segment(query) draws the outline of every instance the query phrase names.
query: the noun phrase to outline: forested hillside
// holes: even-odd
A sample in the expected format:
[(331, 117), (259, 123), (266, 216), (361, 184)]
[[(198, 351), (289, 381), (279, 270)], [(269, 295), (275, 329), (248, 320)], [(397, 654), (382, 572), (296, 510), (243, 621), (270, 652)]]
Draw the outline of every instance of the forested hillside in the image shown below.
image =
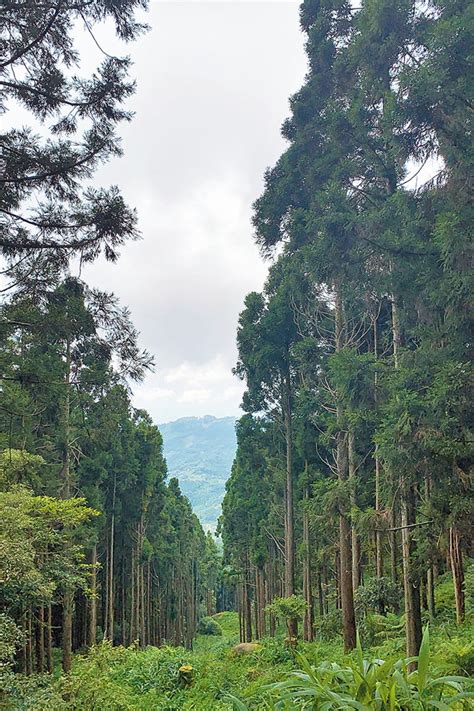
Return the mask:
[[(263, 191), (253, 205), (254, 237), (270, 269), (262, 291), (247, 294), (237, 325), (235, 374), (246, 386), (235, 434), (233, 418), (187, 418), (158, 427), (147, 412), (134, 406), (133, 388), (154, 369), (154, 356), (143, 349), (129, 310), (116, 295), (87, 283), (82, 274), (87, 263), (116, 261), (124, 244), (139, 237), (136, 215), (116, 186), (97, 187), (95, 172), (100, 164), (121, 153), (118, 126), (132, 119), (134, 83), (130, 77), (130, 59), (105, 53), (93, 32), (105, 20), (123, 43), (135, 40), (146, 28), (136, 19), (146, 0), (24, 2), (7, 0), (0, 6), (0, 88), (5, 116), (20, 105), (24, 128), (12, 117), (1, 137), (0, 474), (0, 709), (152, 710), (370, 709), (380, 711), (474, 708), (474, 543), (472, 366), (473, 4), (463, 0), (364, 0), (356, 6), (343, 0), (304, 0), (299, 11), (309, 68), (303, 85), (290, 100), (290, 115), (281, 128), (286, 147), (274, 166), (265, 171)], [(88, 74), (75, 47), (80, 26), (95, 41), (101, 64)], [(218, 531), (222, 546), (200, 524), (212, 522), (229, 467)]]
[(160, 431), (163, 437), (163, 451), (166, 459), (169, 475), (178, 478), (181, 490), (189, 499), (194, 511), (204, 526), (214, 528), (221, 513), (221, 505), (225, 491), (225, 484), (229, 476), (236, 449), (235, 417), (218, 418), (206, 416), (201, 418), (193, 417), (181, 418), (175, 421), (159, 425)]

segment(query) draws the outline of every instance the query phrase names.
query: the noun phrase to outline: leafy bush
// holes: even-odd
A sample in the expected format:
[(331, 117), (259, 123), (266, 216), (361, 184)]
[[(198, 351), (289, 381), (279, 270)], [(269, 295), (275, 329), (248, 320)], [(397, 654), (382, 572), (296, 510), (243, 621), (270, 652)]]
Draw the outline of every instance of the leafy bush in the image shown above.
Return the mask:
[(210, 636), (222, 636), (223, 632), (221, 627), (215, 619), (211, 617), (202, 617), (199, 623), (197, 630), (198, 634)]
[(331, 610), (331, 611), (317, 620), (314, 626), (318, 638), (325, 641), (332, 641), (336, 637), (342, 634), (343, 621), (342, 618), (342, 613), (341, 609)]
[(58, 689), (56, 684), (52, 682), (51, 675), (40, 675), (26, 676), (6, 671), (0, 671), (0, 709), (7, 711), (69, 711), (72, 707), (66, 703)]
[(395, 612), (398, 610), (403, 594), (398, 585), (394, 584), (389, 578), (370, 578), (365, 585), (359, 587), (355, 593), (354, 598), (354, 602), (356, 613), (358, 618), (372, 613)]
[(8, 665), (13, 659), (16, 649), (24, 642), (24, 633), (11, 617), (4, 613), (0, 613), (0, 668), (4, 665)]
[(301, 669), (288, 675), (284, 681), (271, 685), (270, 690), (279, 699), (274, 708), (287, 708), (289, 703), (294, 708), (315, 708), (327, 711), (354, 708), (364, 710), (402, 709), (409, 710), (434, 708), (449, 709), (472, 708), (470, 699), (474, 697), (474, 685), (465, 678), (456, 676), (431, 676), (429, 672), (429, 633), (426, 627), (417, 662), (418, 669), (410, 672), (408, 664), (416, 659), (402, 659), (394, 664), (377, 659), (368, 661), (363, 658), (362, 649), (358, 641), (355, 667), (343, 667), (336, 663), (324, 662), (315, 668), (301, 655), (297, 655)]
[(291, 624), (292, 622), (296, 624), (302, 620), (307, 608), (307, 603), (301, 596), (295, 595), (291, 595), (291, 596), (279, 598), (279, 597), (274, 598), (271, 604), (266, 607), (266, 611), (274, 614), (277, 619), (285, 619), (287, 624), (289, 637), (291, 634)]
[(384, 641), (403, 637), (404, 631), (404, 619), (392, 613), (386, 615), (372, 614), (367, 614), (359, 620), (358, 629), (362, 643), (366, 646), (373, 646), (379, 644)]
[(435, 661), (437, 666), (445, 672), (450, 673), (462, 674), (468, 676), (474, 676), (474, 641), (472, 637), (472, 629), (470, 625), (464, 625), (465, 629), (459, 627), (457, 636), (448, 639), (443, 636), (438, 646), (437, 644)]

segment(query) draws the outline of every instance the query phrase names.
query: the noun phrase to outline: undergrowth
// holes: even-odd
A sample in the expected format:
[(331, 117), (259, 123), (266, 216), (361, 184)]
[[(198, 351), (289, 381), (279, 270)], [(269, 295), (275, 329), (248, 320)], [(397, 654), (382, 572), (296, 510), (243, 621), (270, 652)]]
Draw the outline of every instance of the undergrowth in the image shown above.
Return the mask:
[[(343, 655), (340, 637), (336, 635), (332, 640), (309, 643), (300, 642), (295, 653), (284, 646), (284, 629), (274, 638), (262, 639), (254, 653), (239, 656), (232, 649), (238, 641), (238, 619), (236, 613), (226, 612), (215, 616), (223, 635), (198, 635), (193, 651), (171, 647), (139, 649), (112, 646), (104, 641), (87, 654), (75, 656), (72, 673), (68, 677), (50, 678), (45, 675), (28, 678), (5, 673), (2, 680), (3, 695), (0, 699), (0, 708), (13, 711), (189, 711), (230, 711), (238, 708), (239, 698), (244, 708), (260, 711), (278, 708), (274, 695), (276, 685), (289, 678), (288, 674), (301, 666), (301, 660), (311, 668), (324, 668), (329, 662), (343, 669), (356, 668), (358, 654)], [(431, 630), (430, 674), (472, 676), (474, 669), (474, 645), (470, 621), (457, 629), (450, 621), (441, 619)], [(383, 622), (375, 621), (375, 643), (364, 652), (372, 659), (383, 659), (389, 666), (404, 657), (404, 646), (401, 631), (403, 620), (394, 616)], [(180, 683), (179, 669), (183, 665), (192, 665), (192, 683), (187, 687)], [(281, 708), (304, 708), (293, 701), (291, 706)]]

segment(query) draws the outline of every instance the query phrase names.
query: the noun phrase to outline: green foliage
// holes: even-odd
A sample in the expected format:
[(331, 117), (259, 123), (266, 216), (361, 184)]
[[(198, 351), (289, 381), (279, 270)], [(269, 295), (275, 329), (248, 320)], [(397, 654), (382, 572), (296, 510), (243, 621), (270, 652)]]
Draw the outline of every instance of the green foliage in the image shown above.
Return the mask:
[(221, 627), (217, 621), (212, 617), (202, 617), (198, 624), (197, 633), (206, 636), (222, 636), (223, 632)]
[(396, 639), (403, 635), (404, 629), (404, 619), (391, 612), (384, 615), (373, 613), (368, 613), (359, 619), (358, 628), (359, 634), (364, 645), (374, 646), (373, 645), (381, 644), (384, 640)]
[(354, 596), (355, 607), (356, 611), (359, 616), (366, 615), (371, 612), (377, 612), (384, 610), (394, 612), (398, 610), (402, 592), (399, 587), (387, 578), (370, 578), (363, 586), (359, 586)]
[(41, 475), (44, 471), (45, 461), (41, 456), (32, 454), (24, 450), (6, 449), (0, 453), (0, 490), (6, 490), (16, 484), (22, 484), (37, 490), (41, 485)]
[[(65, 500), (42, 496), (35, 496), (25, 488), (17, 487), (7, 492), (0, 492), (0, 593), (3, 604), (16, 610), (19, 603), (25, 607), (29, 604), (46, 604), (69, 586), (87, 587), (87, 571), (83, 566), (83, 549), (80, 543), (81, 526), (100, 514), (85, 505), (85, 499), (78, 498)], [(43, 555), (46, 550), (49, 556)]]
[(17, 649), (24, 641), (24, 633), (11, 617), (4, 613), (0, 613), (0, 668), (5, 667), (7, 664), (12, 662), (15, 653)]
[(306, 601), (300, 596), (296, 595), (291, 595), (293, 596), (278, 598), (279, 597), (274, 598), (271, 604), (267, 606), (266, 610), (274, 614), (277, 618), (290, 619), (301, 621), (304, 615), (307, 605)]
[[(395, 638), (372, 650), (372, 660), (364, 660), (360, 647), (349, 656), (343, 654), (339, 642), (300, 643), (301, 654), (296, 655), (281, 644), (281, 638), (260, 640), (258, 653), (236, 657), (232, 650), (238, 628), (238, 616), (232, 611), (217, 614), (224, 633), (221, 637), (198, 636), (193, 651), (170, 647), (139, 649), (135, 647), (112, 647), (110, 642), (102, 643), (88, 653), (75, 658), (71, 675), (57, 679), (41, 676), (28, 679), (19, 675), (3, 675), (2, 684), (9, 711), (48, 709), (77, 709), (148, 711), (155, 709), (166, 711), (215, 711), (227, 711), (244, 708), (260, 711), (282, 708), (313, 708), (315, 699), (324, 698), (334, 704), (342, 699), (342, 709), (352, 698), (356, 708), (402, 709), (440, 708), (431, 702), (449, 703), (456, 709), (452, 696), (456, 691), (450, 684), (468, 688), (468, 679), (452, 679), (459, 674), (467, 675), (467, 670), (458, 669), (456, 655), (471, 643), (468, 626), (460, 630), (456, 638), (449, 639), (444, 626), (434, 628), (432, 661), (419, 672), (409, 672), (398, 650), (403, 647), (402, 632)], [(193, 669), (193, 684), (183, 689), (178, 678), (181, 665), (191, 665)], [(392, 688), (398, 705), (383, 704), (382, 697)], [(421, 653), (425, 662), (429, 658), (426, 644)]]
[(343, 667), (336, 663), (324, 662), (317, 667), (312, 667), (302, 655), (298, 655), (299, 670), (290, 674), (289, 678), (270, 687), (279, 700), (274, 707), (284, 709), (287, 702), (297, 708), (308, 708), (307, 701), (309, 697), (312, 708), (337, 709), (345, 708), (366, 709), (408, 709), (451, 708), (457, 709), (468, 708), (469, 703), (468, 699), (474, 697), (474, 686), (463, 677), (449, 676), (432, 676), (429, 671), (429, 632), (426, 628), (418, 658), (418, 667), (416, 671), (409, 671), (409, 660), (400, 660), (394, 663), (377, 660), (365, 661), (360, 643), (358, 643), (354, 666)]
[(330, 641), (342, 634), (342, 611), (339, 609), (334, 609), (317, 620), (315, 624), (315, 629), (317, 637), (323, 640)]

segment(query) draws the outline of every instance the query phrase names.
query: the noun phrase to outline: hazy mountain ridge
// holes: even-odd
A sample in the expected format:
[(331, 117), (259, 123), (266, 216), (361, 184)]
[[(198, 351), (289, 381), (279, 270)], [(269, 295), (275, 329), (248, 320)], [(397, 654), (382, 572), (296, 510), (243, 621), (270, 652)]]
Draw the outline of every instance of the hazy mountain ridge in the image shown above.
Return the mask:
[(221, 504), (225, 490), (225, 483), (229, 476), (236, 449), (235, 417), (218, 418), (211, 416), (187, 417), (159, 425), (164, 444), (164, 454), (167, 461), (169, 477), (178, 477), (182, 492), (190, 499), (194, 510), (204, 525), (215, 525), (221, 512)]

